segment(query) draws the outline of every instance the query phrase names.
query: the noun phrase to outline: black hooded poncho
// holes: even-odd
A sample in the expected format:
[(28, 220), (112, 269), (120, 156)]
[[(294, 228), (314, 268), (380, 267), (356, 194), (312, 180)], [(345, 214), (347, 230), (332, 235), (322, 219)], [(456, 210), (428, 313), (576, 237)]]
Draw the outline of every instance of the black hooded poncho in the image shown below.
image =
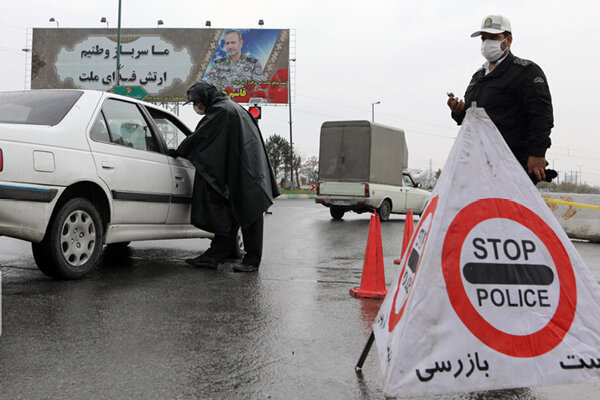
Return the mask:
[(206, 115), (201, 119), (194, 132), (183, 141), (177, 150), (179, 154), (192, 162), (196, 169), (192, 199), (191, 224), (206, 231), (228, 236), (236, 225), (245, 227), (257, 220), (272, 204), (272, 199), (280, 195), (267, 154), (265, 145), (257, 123), (247, 110), (232, 101), (215, 87), (205, 82), (200, 82), (188, 89), (188, 99), (204, 104)]

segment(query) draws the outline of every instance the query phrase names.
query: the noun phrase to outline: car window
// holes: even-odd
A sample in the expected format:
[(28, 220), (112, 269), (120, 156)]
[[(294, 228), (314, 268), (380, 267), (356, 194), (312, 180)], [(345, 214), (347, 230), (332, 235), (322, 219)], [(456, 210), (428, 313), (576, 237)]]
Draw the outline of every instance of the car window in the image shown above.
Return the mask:
[(411, 178), (407, 175), (403, 175), (403, 185), (407, 187), (415, 187), (415, 185)]
[(90, 132), (90, 137), (94, 140), (104, 142), (111, 142), (110, 138), (109, 133), (104, 117), (101, 112), (94, 123)]
[(0, 93), (0, 123), (30, 124), (37, 125), (48, 125), (52, 126), (57, 124), (62, 120), (82, 94), (84, 92), (72, 90), (31, 90), (29, 91)]
[(135, 104), (117, 100), (109, 99), (103, 104), (102, 111), (107, 123), (111, 141), (113, 143), (130, 147), (140, 150), (145, 150), (159, 152), (158, 144), (156, 139), (152, 134), (151, 130), (141, 112)]
[(168, 148), (177, 148), (182, 141), (187, 137), (186, 132), (189, 132), (186, 127), (181, 126), (181, 122), (175, 119), (172, 115), (150, 107), (146, 107), (154, 121)]

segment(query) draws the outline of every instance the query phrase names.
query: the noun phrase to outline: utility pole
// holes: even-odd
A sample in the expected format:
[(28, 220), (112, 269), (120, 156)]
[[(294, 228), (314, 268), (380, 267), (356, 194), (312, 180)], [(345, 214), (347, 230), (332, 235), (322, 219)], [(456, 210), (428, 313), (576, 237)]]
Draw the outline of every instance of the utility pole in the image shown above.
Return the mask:
[(585, 165), (583, 164), (576, 164), (579, 168), (579, 185), (582, 185), (581, 172), (581, 167)]
[(114, 82), (116, 82), (116, 87), (120, 85), (120, 60), (121, 32), (121, 0), (119, 0), (118, 7), (118, 23), (117, 34), (116, 67), (116, 71), (115, 78)]
[(292, 123), (292, 103), (291, 80), (291, 62), (295, 62), (297, 60), (295, 58), (289, 59), (288, 74), (288, 95), (289, 117), (289, 122), (290, 144), (290, 153), (289, 158), (290, 174), (291, 188), (294, 189), (293, 172), (294, 157), (293, 148)]

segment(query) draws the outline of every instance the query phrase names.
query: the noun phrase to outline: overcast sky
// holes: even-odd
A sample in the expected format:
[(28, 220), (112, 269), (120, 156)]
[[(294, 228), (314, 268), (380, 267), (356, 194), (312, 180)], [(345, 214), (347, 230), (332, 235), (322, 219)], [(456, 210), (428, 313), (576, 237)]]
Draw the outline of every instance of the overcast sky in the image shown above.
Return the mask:
[[(292, 110), (294, 147), (305, 157), (318, 155), (320, 125), (326, 120), (371, 119), (371, 102), (382, 101), (375, 108), (375, 122), (405, 129), (407, 138), (410, 168), (429, 168), (430, 159), (434, 170), (442, 168), (459, 129), (449, 117), (446, 92), (451, 91), (462, 96), (472, 74), (485, 61), (480, 54), (480, 40), (469, 35), (478, 28), (484, 16), (497, 12), (510, 18), (514, 37), (512, 50), (515, 55), (536, 62), (545, 71), (553, 99), (555, 124), (551, 137), (553, 144), (546, 157), (560, 172), (581, 170), (583, 182), (600, 186), (600, 108), (597, 103), (600, 92), (600, 29), (600, 0), (565, 0), (445, 1), (358, 1), (354, 0), (244, 1), (122, 0), (122, 28), (155, 27), (159, 18), (170, 28), (202, 28), (206, 20), (211, 20), (213, 28), (257, 28), (258, 19), (265, 20), (265, 28), (289, 28), (295, 30), (296, 77)], [(62, 27), (104, 27), (99, 18), (106, 17), (111, 28), (116, 27), (118, 0), (55, 0), (51, 1), (23, 0), (14, 1), (0, 0), (2, 12), (0, 16), (0, 90), (20, 90), (25, 88), (25, 54), (20, 49), (27, 47), (27, 28), (57, 26), (48, 19), (54, 17)], [(265, 136), (279, 134), (289, 139), (289, 112), (286, 106), (263, 107), (261, 127)], [(191, 128), (196, 124), (197, 117), (187, 108), (180, 113)]]

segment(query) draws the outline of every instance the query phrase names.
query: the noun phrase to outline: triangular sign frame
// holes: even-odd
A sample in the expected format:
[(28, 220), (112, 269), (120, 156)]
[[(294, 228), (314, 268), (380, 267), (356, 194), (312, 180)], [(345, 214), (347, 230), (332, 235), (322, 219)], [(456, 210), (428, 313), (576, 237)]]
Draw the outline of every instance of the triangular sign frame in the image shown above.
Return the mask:
[(470, 107), (441, 175), (400, 264), (401, 272), (392, 285), (373, 325), (384, 378), (384, 395), (396, 398), (463, 392), (561, 384), (600, 380), (600, 288), (575, 248), (483, 109)]

